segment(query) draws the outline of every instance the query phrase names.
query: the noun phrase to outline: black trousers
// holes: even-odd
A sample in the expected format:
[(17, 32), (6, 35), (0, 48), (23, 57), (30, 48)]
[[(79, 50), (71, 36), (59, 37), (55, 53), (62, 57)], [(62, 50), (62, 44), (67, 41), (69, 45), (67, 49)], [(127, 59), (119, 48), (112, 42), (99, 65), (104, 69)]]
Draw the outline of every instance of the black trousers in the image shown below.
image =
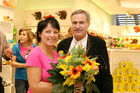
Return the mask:
[(26, 93), (27, 93), (29, 85), (28, 86), (28, 81), (26, 80), (16, 79), (15, 81), (15, 85), (16, 93), (25, 93), (25, 89), (26, 91)]

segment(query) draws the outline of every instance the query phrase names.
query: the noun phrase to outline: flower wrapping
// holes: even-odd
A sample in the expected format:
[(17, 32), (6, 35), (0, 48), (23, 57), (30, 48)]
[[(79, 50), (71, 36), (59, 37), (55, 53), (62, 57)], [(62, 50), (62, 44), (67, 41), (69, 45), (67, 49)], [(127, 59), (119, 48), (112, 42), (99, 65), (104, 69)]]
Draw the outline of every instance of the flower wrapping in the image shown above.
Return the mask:
[[(74, 47), (71, 52), (72, 53), (64, 54), (63, 51), (59, 51), (59, 54), (60, 56), (57, 61), (59, 62), (57, 63), (51, 63), (53, 69), (48, 70), (48, 74), (49, 72), (52, 76), (46, 79), (49, 81), (53, 83), (54, 85), (52, 92), (53, 93), (73, 93), (75, 89), (74, 85), (80, 83), (82, 83), (84, 88), (85, 88), (87, 93), (92, 93), (92, 91), (96, 91), (94, 92), (99, 93), (99, 91), (95, 84), (92, 82), (95, 82), (94, 74), (95, 76), (98, 72), (99, 74), (99, 66), (100, 64), (96, 62), (97, 57), (89, 59), (89, 57), (87, 57), (85, 51), (84, 53), (84, 48), (83, 48), (80, 46), (77, 48)], [(82, 87), (80, 91), (83, 91)]]

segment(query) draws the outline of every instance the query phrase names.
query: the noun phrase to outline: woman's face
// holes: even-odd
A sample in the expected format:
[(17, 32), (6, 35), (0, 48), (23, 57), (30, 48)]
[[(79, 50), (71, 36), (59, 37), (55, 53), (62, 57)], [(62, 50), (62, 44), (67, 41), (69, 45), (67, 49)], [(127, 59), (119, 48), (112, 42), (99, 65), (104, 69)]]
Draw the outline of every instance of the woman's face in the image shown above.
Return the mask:
[(58, 39), (58, 30), (52, 27), (53, 26), (49, 23), (43, 30), (42, 33), (39, 34), (40, 38), (41, 38), (41, 42), (40, 43), (44, 44), (50, 47), (53, 47), (56, 43)]
[(26, 31), (22, 31), (19, 35), (19, 37), (20, 43), (24, 43), (28, 42), (28, 36)]

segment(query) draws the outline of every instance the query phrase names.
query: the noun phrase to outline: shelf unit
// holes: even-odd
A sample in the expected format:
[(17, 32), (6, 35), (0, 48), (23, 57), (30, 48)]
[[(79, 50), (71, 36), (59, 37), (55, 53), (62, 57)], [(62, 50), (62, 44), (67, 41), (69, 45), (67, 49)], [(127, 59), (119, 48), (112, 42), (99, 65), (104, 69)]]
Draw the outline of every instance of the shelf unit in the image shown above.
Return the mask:
[(13, 35), (12, 37), (13, 33), (13, 22), (10, 22), (4, 21), (4, 16), (9, 16), (9, 18), (14, 19), (14, 15), (15, 9), (13, 8), (11, 8), (7, 6), (5, 6), (0, 3), (0, 12), (1, 10), (0, 15), (0, 30), (4, 32), (7, 38), (7, 40), (13, 39)]
[[(7, 6), (1, 5), (2, 4), (1, 1), (3, 0), (0, 0), (0, 30), (4, 32), (6, 36), (7, 40), (9, 40), (13, 39), (13, 27), (14, 23), (13, 22), (9, 22), (4, 20), (4, 16), (8, 16), (9, 18), (13, 20), (14, 19), (14, 15), (15, 9), (13, 8), (11, 8)], [(5, 89), (5, 93), (15, 93), (14, 82), (14, 68), (13, 68), (9, 65), (3, 65), (2, 72), (1, 71), (0, 76), (2, 76), (3, 80), (7, 82), (5, 83), (9, 83), (11, 84), (10, 86), (6, 86)]]

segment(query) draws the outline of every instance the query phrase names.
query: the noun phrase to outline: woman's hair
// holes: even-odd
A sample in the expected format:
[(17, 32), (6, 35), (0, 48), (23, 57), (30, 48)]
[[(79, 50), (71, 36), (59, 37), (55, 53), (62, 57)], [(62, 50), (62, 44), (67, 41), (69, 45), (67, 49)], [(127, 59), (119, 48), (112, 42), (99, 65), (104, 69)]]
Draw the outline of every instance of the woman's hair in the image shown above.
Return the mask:
[(48, 17), (48, 18), (39, 22), (37, 26), (37, 38), (38, 44), (41, 40), (41, 39), (39, 35), (40, 34), (42, 33), (43, 29), (45, 29), (46, 26), (47, 28), (48, 24), (51, 24), (53, 28), (57, 29), (59, 32), (60, 28), (58, 21), (54, 18), (52, 17)]
[(33, 42), (33, 34), (31, 30), (32, 29), (21, 29), (19, 30), (19, 34), (20, 36), (21, 32), (26, 31), (28, 37), (28, 41), (31, 42)]

